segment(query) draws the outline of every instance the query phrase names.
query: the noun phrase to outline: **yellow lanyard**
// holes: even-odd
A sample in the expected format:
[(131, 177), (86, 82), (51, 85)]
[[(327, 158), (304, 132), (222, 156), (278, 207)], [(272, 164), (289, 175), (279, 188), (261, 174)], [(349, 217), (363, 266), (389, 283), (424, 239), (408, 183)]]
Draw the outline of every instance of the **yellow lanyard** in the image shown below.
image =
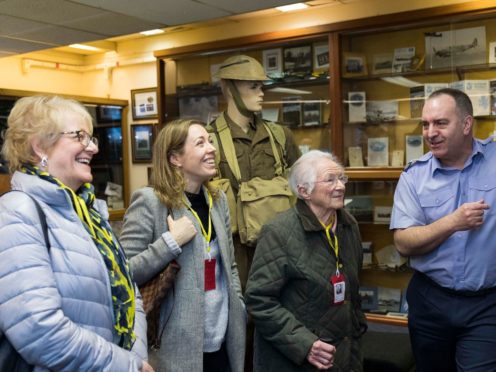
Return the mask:
[(184, 199), (183, 202), (185, 205), (194, 216), (196, 218), (200, 225), (203, 237), (204, 237), (207, 242), (207, 255), (208, 253), (210, 259), (210, 250), (211, 252), (210, 242), (212, 233), (211, 212), (213, 202), (212, 197), (208, 191), (207, 189), (208, 201), (209, 210), (208, 215), (208, 231), (206, 231), (199, 216), (198, 215)]
[(320, 222), (323, 227), (324, 227), (326, 235), (329, 245), (332, 249), (334, 252), (336, 256), (336, 274), (339, 275), (339, 266), (340, 268), (339, 259), (339, 246), (337, 236), (336, 234), (332, 234), (333, 238), (335, 239), (332, 239), (331, 235), (331, 230), (334, 223), (334, 218), (327, 226)]

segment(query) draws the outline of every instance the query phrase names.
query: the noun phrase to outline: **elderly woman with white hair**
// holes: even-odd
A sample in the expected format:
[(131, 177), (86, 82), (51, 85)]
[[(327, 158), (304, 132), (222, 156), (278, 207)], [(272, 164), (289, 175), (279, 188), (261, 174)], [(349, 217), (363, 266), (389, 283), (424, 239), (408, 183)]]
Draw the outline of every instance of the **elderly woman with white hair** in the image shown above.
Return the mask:
[(312, 371), (316, 370), (349, 371), (362, 371), (363, 367), (360, 339), (367, 327), (365, 317), (360, 309), (359, 284), (359, 275), (362, 265), (362, 251), (360, 234), (356, 220), (344, 209), (345, 185), (348, 179), (342, 166), (333, 155), (319, 151), (310, 151), (301, 157), (291, 168), (290, 184), (298, 199), (294, 207), (282, 213), (263, 227), (258, 243), (246, 290), (246, 301), (248, 309), (254, 320), (256, 332), (255, 341), (254, 371)]

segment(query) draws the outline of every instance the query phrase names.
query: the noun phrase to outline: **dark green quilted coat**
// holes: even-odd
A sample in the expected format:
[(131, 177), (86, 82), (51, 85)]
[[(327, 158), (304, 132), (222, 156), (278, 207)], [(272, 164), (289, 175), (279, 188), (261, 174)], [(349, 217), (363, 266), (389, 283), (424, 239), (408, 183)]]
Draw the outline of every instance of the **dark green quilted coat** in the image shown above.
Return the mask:
[(339, 241), (339, 254), (342, 265), (341, 272), (346, 276), (346, 292), (345, 303), (341, 305), (333, 305), (333, 291), (330, 278), (336, 270), (336, 258), (327, 241), (324, 230), (315, 216), (302, 200), (298, 200), (296, 206), (283, 213), (264, 226), (259, 239), (246, 290), (246, 304), (256, 326), (254, 368), (254, 372), (264, 372), (317, 371), (305, 358), (315, 340), (320, 339), (331, 343), (337, 347), (333, 371), (363, 371), (360, 337), (366, 328), (365, 316), (360, 310), (359, 287), (358, 277), (362, 264), (361, 240), (357, 224), (354, 218), (345, 210), (338, 210), (337, 236)]

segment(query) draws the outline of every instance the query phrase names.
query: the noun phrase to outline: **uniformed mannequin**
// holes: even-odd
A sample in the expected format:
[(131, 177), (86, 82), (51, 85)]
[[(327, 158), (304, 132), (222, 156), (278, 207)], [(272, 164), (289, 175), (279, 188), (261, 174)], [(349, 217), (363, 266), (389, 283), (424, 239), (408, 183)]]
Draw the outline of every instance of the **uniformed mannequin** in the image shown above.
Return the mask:
[[(218, 135), (217, 131), (220, 126), (220, 121), (225, 120), (230, 131), (234, 145), (241, 175), (241, 181), (244, 182), (256, 177), (268, 180), (274, 178), (275, 174), (274, 166), (275, 162), (269, 135), (264, 125), (261, 116), (262, 105), (264, 94), (262, 89), (264, 81), (269, 80), (261, 64), (253, 58), (245, 55), (236, 55), (225, 60), (221, 65), (217, 74), (221, 81), (222, 91), (227, 102), (227, 109), (211, 126), (212, 130)], [(239, 237), (235, 234), (234, 238), (235, 254), (241, 283), (244, 291), (255, 248), (240, 243)], [(286, 167), (290, 167), (297, 159), (300, 153), (289, 129), (284, 128), (285, 146), (279, 149)], [(239, 189), (239, 185), (228, 164), (224, 151), (220, 148), (220, 159), (219, 168), (222, 178), (229, 179), (235, 196)]]

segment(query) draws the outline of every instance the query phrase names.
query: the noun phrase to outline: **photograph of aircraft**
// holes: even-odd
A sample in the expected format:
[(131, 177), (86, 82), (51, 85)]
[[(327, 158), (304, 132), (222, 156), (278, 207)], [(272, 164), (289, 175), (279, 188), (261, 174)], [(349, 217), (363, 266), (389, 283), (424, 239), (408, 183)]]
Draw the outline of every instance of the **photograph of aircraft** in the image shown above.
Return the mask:
[(395, 121), (398, 117), (398, 101), (367, 101), (366, 106), (366, 121), (369, 123), (377, 123), (390, 122)]
[(425, 63), (426, 69), (430, 69), (443, 68), (457, 66), (463, 66), (486, 63), (487, 56), (486, 51), (486, 31), (484, 26), (431, 33), (425, 34), (425, 46), (426, 54)]
[(435, 55), (442, 58), (446, 58), (450, 57), (454, 54), (462, 53), (470, 49), (475, 48), (478, 46), (477, 38), (474, 38), (473, 42), (469, 44), (449, 46), (450, 47), (439, 50), (436, 50), (436, 48), (432, 48)]

